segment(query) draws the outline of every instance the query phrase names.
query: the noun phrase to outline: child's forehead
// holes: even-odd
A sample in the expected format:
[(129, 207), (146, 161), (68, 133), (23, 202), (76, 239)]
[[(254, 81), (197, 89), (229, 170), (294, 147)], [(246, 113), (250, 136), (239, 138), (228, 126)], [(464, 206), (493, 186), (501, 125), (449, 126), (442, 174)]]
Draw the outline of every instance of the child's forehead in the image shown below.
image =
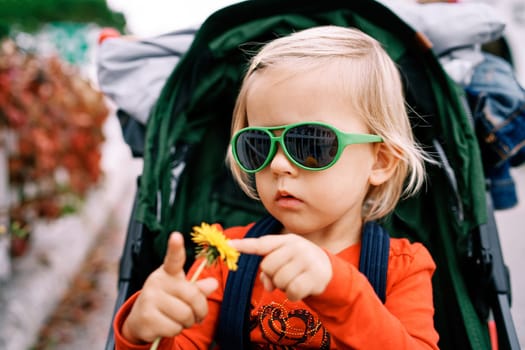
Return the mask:
[(351, 79), (340, 71), (337, 67), (317, 67), (310, 69), (300, 69), (284, 67), (270, 67), (253, 75), (248, 84), (246, 96), (246, 102), (248, 113), (252, 108), (288, 106), (293, 105), (295, 109), (304, 110), (320, 107), (338, 106), (336, 108), (355, 108), (358, 103), (357, 98), (352, 92), (358, 89), (356, 79)]
[(368, 129), (364, 120), (355, 105), (355, 99), (346, 95), (345, 91), (336, 80), (340, 79), (335, 70), (321, 70), (309, 71), (304, 73), (295, 71), (283, 71), (275, 69), (262, 72), (258, 72), (258, 76), (252, 82), (246, 97), (246, 121), (248, 125), (257, 126), (266, 126), (285, 125), (307, 121), (317, 121), (331, 124), (349, 132), (366, 132)]
[(298, 67), (286, 65), (280, 66), (268, 67), (253, 74), (248, 84), (248, 98), (259, 97), (256, 92), (265, 91), (285, 90), (280, 92), (290, 95), (299, 92), (311, 93), (314, 92), (319, 95), (341, 95), (345, 93), (347, 84), (355, 84), (355, 79), (349, 80), (342, 71), (335, 66), (318, 66)]

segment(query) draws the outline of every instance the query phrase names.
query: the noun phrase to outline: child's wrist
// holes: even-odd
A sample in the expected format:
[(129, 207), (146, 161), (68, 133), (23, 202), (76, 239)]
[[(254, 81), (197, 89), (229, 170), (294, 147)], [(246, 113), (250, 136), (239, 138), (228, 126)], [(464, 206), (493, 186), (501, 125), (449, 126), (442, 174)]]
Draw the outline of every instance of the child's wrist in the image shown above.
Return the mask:
[(137, 345), (143, 345), (149, 343), (147, 342), (134, 336), (132, 331), (129, 328), (129, 321), (128, 323), (126, 319), (122, 326), (121, 333), (124, 338), (131, 343)]

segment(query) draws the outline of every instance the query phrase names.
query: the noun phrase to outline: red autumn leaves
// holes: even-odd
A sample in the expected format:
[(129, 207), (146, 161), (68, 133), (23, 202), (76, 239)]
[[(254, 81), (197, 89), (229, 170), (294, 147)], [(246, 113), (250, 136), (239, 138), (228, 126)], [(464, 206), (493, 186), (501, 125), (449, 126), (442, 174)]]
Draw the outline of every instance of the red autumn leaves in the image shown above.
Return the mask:
[(11, 41), (4, 41), (0, 47), (0, 129), (8, 130), (9, 175), (11, 191), (16, 194), (11, 207), (11, 218), (26, 221), (36, 217), (53, 218), (59, 216), (69, 204), (64, 201), (65, 196), (75, 195), (79, 199), (83, 198), (89, 189), (101, 179), (101, 146), (104, 140), (102, 128), (109, 112), (102, 93), (95, 89), (88, 80), (83, 78), (76, 69), (67, 65), (55, 57), (41, 57), (22, 51)]

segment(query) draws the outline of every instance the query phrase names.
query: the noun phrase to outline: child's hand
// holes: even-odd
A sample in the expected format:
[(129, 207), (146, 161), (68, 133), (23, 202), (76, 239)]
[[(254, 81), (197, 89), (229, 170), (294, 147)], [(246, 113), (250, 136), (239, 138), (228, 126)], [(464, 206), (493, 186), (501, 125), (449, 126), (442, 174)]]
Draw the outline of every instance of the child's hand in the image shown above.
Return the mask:
[(296, 301), (311, 295), (317, 295), (323, 292), (332, 278), (332, 267), (328, 256), (320, 247), (298, 235), (291, 234), (283, 235), (269, 235), (258, 238), (249, 238), (230, 241), (231, 246), (243, 253), (260, 255), (264, 257), (261, 263), (261, 279), (266, 289), (270, 291), (277, 288), (285, 292), (289, 300)]
[(217, 288), (218, 282), (214, 279), (209, 278), (200, 280), (194, 283), (188, 281), (182, 267), (186, 259), (183, 238), (180, 233), (174, 233), (170, 237), (164, 263), (147, 278), (142, 290), (124, 324), (121, 332), (125, 338), (134, 343), (151, 342), (159, 336), (166, 337), (171, 337), (179, 334), (182, 330), (202, 321), (208, 312), (207, 296)]

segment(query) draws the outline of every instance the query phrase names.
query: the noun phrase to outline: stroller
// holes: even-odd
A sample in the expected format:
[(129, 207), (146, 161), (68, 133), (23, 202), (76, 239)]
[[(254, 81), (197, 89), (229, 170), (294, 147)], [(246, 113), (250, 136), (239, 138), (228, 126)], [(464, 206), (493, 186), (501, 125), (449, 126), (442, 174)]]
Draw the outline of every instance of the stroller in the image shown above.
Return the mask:
[[(173, 230), (189, 233), (192, 227), (203, 222), (217, 222), (227, 227), (255, 221), (265, 215), (261, 204), (247, 197), (235, 184), (224, 162), (230, 135), (230, 120), (236, 95), (247, 61), (245, 52), (255, 50), (258, 44), (297, 30), (327, 24), (356, 27), (379, 40), (399, 67), (404, 80), (405, 94), (409, 108), (423, 118), (413, 118), (413, 129), (419, 144), (438, 157), (439, 165), (428, 165), (428, 186), (417, 196), (400, 202), (393, 213), (382, 223), (389, 232), (423, 243), (430, 251), (437, 265), (433, 279), (435, 310), (435, 325), (440, 335), (440, 349), (491, 349), (496, 340), (489, 335), (489, 319), (496, 322), (498, 349), (520, 349), (510, 312), (509, 273), (504, 263), (490, 199), (472, 119), (462, 90), (450, 80), (432, 51), (428, 40), (382, 4), (372, 1), (343, 1), (267, 0), (243, 2), (223, 9), (210, 16), (197, 31), (190, 47), (177, 64), (165, 84), (148, 120), (143, 152), (144, 170), (138, 180), (138, 187), (120, 267), (119, 291), (115, 312), (129, 296), (140, 289), (147, 276), (162, 263), (168, 236)], [(195, 250), (190, 239), (186, 239), (189, 268)], [(110, 329), (106, 350), (113, 349), (113, 335)]]

